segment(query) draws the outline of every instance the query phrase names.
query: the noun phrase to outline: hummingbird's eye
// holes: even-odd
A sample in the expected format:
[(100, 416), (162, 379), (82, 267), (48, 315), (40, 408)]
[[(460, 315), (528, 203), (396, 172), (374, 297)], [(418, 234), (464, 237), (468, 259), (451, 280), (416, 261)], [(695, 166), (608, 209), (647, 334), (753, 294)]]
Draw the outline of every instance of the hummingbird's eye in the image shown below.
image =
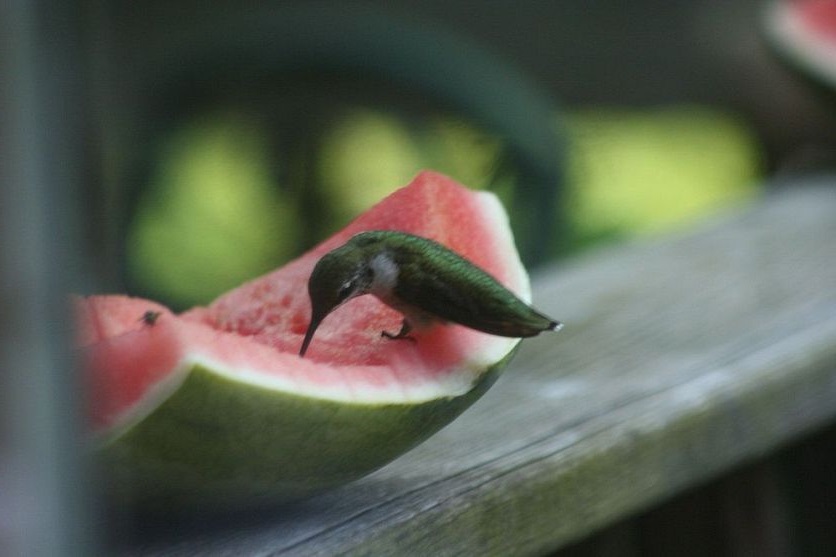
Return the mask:
[(348, 299), (355, 289), (354, 280), (343, 284), (338, 293), (337, 298), (337, 303), (341, 303)]

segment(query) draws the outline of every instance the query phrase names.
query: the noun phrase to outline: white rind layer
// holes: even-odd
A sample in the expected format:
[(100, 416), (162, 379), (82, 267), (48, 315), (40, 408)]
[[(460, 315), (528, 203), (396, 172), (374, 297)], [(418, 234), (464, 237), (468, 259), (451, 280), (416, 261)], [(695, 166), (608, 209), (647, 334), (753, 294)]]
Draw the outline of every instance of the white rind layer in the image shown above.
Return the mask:
[(477, 192), (476, 194), (485, 211), (484, 215), (490, 223), (495, 235), (492, 253), (502, 254), (504, 258), (503, 268), (509, 270), (509, 276), (504, 278), (505, 286), (512, 290), (520, 299), (531, 304), (531, 290), (529, 277), (523, 265), (516, 247), (511, 229), (508, 215), (498, 197), (491, 192)]
[[(116, 438), (149, 415), (180, 388), (191, 371), (198, 367), (238, 384), (243, 388), (255, 388), (280, 394), (310, 399), (313, 405), (318, 400), (361, 406), (390, 405), (414, 405), (436, 400), (458, 397), (470, 391), (481, 375), (508, 356), (520, 340), (493, 336), (496, 342), (486, 341), (486, 350), (482, 350), (479, 357), (463, 362), (455, 369), (424, 380), (404, 382), (398, 379), (400, 365), (394, 364), (391, 381), (386, 384), (347, 380), (342, 369), (333, 368), (334, 380), (326, 383), (307, 381), (298, 374), (294, 376), (281, 376), (254, 368), (229, 366), (203, 354), (193, 353), (184, 357), (174, 371), (148, 389), (143, 398), (119, 416), (107, 431), (105, 441)], [(408, 366), (410, 362), (401, 362), (402, 366)]]

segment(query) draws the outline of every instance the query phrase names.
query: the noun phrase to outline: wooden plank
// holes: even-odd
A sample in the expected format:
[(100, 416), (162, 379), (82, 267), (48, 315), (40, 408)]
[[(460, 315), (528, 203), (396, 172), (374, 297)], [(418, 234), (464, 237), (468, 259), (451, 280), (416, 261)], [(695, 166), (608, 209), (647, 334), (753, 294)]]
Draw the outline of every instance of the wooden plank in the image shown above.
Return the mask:
[(603, 250), (541, 273), (534, 284), (538, 306), (568, 323), (563, 333), (529, 340), (494, 389), (461, 418), (425, 444), (375, 474), (346, 487), (294, 505), (224, 519), (174, 523), (154, 531), (145, 531), (124, 553), (140, 555), (383, 555), (398, 549), (414, 554), (453, 555), (537, 554), (547, 552), (766, 452), (836, 418), (836, 180), (822, 180), (822, 184), (795, 187), (683, 235)]

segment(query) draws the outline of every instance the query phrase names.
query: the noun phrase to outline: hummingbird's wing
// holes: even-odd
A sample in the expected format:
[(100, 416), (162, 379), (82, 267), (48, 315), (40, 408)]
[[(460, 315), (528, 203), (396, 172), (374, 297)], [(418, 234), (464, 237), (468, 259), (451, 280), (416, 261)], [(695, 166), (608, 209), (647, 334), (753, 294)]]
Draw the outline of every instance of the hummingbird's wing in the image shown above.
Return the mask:
[(422, 264), (425, 260), (405, 262), (395, 290), (397, 297), (438, 318), (491, 334), (509, 337), (527, 337), (534, 336), (545, 330), (553, 330), (558, 327), (559, 323), (537, 312), (488, 274), (471, 263), (447, 250), (457, 260), (445, 261), (443, 265)]

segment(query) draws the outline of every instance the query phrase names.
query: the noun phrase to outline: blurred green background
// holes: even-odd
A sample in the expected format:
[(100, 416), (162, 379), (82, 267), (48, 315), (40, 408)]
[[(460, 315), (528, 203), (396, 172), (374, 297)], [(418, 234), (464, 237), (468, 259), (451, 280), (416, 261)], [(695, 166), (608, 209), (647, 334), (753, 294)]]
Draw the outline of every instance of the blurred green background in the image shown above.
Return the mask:
[(665, 2), (465, 2), (400, 0), (314, 3), (285, 0), (243, 6), (230, 0), (214, 0), (208, 5), (196, 2), (111, 3), (101, 13), (95, 45), (105, 165), (93, 203), (100, 218), (87, 225), (99, 291), (119, 291), (157, 299), (177, 309), (207, 303), (220, 293), (282, 264), (318, 242), (423, 169), (440, 170), (469, 187), (497, 192), (508, 208), (523, 259), (530, 268), (604, 243), (675, 230), (754, 197), (778, 174), (834, 165), (836, 111), (778, 61), (762, 39), (760, 0), (677, 0)]
[[(268, 128), (254, 115), (241, 110), (207, 112), (188, 120), (164, 137), (148, 184), (143, 188), (127, 235), (126, 260), (135, 290), (182, 308), (207, 303), (218, 294), (283, 263), (303, 250), (300, 219), (307, 218), (299, 190), (281, 182), (281, 161), (272, 160)], [(703, 106), (677, 105), (657, 109), (583, 108), (563, 114), (561, 120), (567, 139), (565, 196), (569, 252), (603, 242), (670, 231), (758, 194), (756, 184), (763, 174), (761, 149), (753, 132), (734, 114)], [(441, 114), (416, 125), (388, 111), (358, 105), (346, 107), (320, 141), (314, 168), (321, 198), (329, 206), (325, 232), (333, 232), (425, 168), (438, 170), (473, 188), (492, 188), (512, 207), (515, 172), (500, 172), (503, 145), (500, 139), (463, 120)]]

